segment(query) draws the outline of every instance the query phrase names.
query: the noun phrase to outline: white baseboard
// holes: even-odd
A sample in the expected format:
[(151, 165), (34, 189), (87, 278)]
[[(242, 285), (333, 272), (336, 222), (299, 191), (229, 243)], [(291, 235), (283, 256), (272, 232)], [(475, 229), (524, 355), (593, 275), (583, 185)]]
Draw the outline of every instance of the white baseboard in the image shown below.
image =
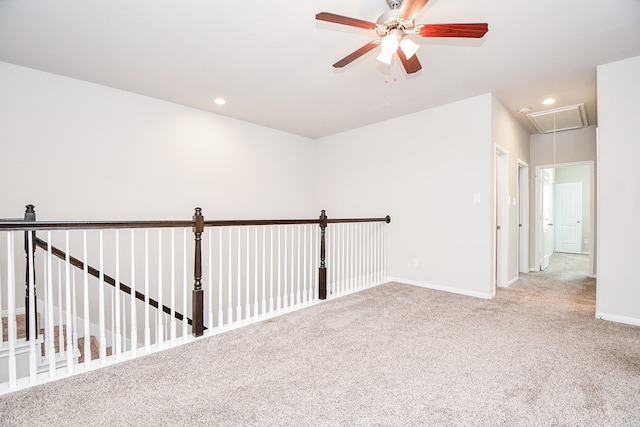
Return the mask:
[(387, 281), (397, 282), (411, 285), (435, 290), (453, 293), (468, 296), (485, 299), (492, 299), (495, 295), (495, 290), (491, 293), (485, 293), (439, 285), (398, 278), (391, 277), (387, 277)]
[(627, 324), (635, 326), (640, 326), (640, 318), (636, 318), (616, 315), (609, 314), (600, 312), (596, 312), (595, 316), (596, 318), (613, 322)]

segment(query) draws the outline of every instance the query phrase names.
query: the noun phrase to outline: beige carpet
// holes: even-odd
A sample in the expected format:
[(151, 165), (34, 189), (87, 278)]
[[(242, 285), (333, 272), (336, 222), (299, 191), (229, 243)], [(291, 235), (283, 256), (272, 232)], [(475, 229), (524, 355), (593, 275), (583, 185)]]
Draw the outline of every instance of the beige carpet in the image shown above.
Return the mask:
[(484, 426), (640, 426), (640, 328), (594, 319), (594, 283), (581, 268), (585, 258), (568, 256), (569, 271), (552, 267), (549, 272), (526, 274), (510, 289), (499, 289), (495, 299), (485, 300), (392, 283), (147, 357), (12, 394), (0, 398), (0, 425), (70, 425), (367, 426), (479, 425)]

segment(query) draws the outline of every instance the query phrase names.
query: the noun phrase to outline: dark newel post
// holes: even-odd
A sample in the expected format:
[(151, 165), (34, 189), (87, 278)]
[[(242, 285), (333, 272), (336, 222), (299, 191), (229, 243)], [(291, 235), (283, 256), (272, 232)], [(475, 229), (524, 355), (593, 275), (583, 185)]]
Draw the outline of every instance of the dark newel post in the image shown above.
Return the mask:
[(327, 218), (325, 210), (322, 210), (319, 219), (319, 223), (321, 230), (320, 253), (319, 281), (319, 285), (318, 291), (319, 299), (325, 300), (327, 296), (326, 271), (325, 258), (325, 230), (327, 226)]
[(202, 269), (201, 240), (204, 229), (204, 219), (201, 208), (195, 208), (195, 213), (193, 217), (194, 224), (195, 244), (194, 269), (194, 288), (192, 294), (192, 329), (194, 336), (198, 337), (203, 335), (203, 309), (204, 311), (203, 303), (202, 274)]
[[(35, 269), (35, 252), (36, 248), (35, 241), (35, 230), (30, 232), (25, 230), (24, 238), (24, 242), (26, 257), (25, 290), (26, 335), (26, 339), (29, 340), (30, 334), (30, 298), (29, 289), (30, 275), (33, 275), (34, 294), (33, 297), (35, 313), (37, 313), (37, 298), (35, 284), (36, 284)], [(24, 216), (24, 221), (36, 221), (36, 214), (34, 209), (34, 205), (28, 204), (30, 205), (26, 205), (26, 210)], [(32, 242), (31, 253), (29, 250), (28, 233), (31, 233)], [(35, 328), (37, 338), (38, 325), (37, 324), (37, 315), (35, 317), (35, 325), (32, 326)]]

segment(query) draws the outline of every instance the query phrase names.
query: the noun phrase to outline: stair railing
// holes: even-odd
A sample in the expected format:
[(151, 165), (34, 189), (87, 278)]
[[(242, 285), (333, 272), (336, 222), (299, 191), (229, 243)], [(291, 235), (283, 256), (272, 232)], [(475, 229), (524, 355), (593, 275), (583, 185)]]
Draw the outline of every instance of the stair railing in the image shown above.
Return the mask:
[[(40, 352), (35, 350), (37, 344), (43, 344), (49, 379), (55, 377), (62, 358), (66, 359), (66, 371), (71, 374), (78, 362), (76, 318), (84, 330), (84, 370), (91, 369), (90, 331), (95, 328), (99, 345), (98, 367), (113, 362), (113, 358), (107, 359), (107, 333), (111, 334), (115, 361), (144, 354), (183, 342), (188, 339), (188, 324), (194, 337), (215, 333), (382, 283), (386, 278), (386, 225), (391, 217), (339, 219), (328, 218), (324, 210), (317, 219), (253, 220), (206, 221), (199, 207), (190, 221), (36, 221), (34, 205), (27, 205), (24, 221), (0, 220), (0, 231), (6, 231), (6, 255), (0, 254), (0, 276), (6, 276), (7, 289), (15, 289), (15, 273), (22, 267), (26, 270), (25, 311), (29, 350), (27, 383), (38, 384)], [(8, 324), (9, 360), (0, 370), (8, 369), (8, 390), (15, 389), (19, 375), (16, 359), (17, 327), (13, 320)], [(121, 265), (120, 242), (128, 235), (121, 230), (130, 230), (130, 265)], [(26, 255), (23, 266), (14, 254), (16, 233), (24, 233)], [(20, 308), (15, 306), (15, 292), (8, 292), (8, 317), (14, 320)], [(38, 328), (38, 301), (44, 305), (44, 344)], [(193, 284), (191, 298), (187, 297), (187, 273), (192, 272)], [(181, 272), (183, 277), (182, 299), (174, 283)], [(170, 231), (170, 257), (163, 249), (163, 240)], [(42, 279), (38, 286), (45, 299), (39, 300), (36, 291), (36, 271)], [(55, 311), (58, 315), (59, 342), (54, 342)], [(182, 333), (177, 332), (176, 320), (184, 320), (188, 312), (192, 315), (182, 325)], [(187, 268), (188, 248), (193, 252), (193, 271)], [(83, 257), (71, 257), (72, 248), (82, 247)], [(189, 228), (194, 232), (193, 245), (187, 245), (186, 235)], [(43, 249), (43, 261), (36, 261), (36, 248)], [(143, 324), (143, 341), (139, 342), (138, 323)], [(175, 237), (175, 231), (182, 229), (182, 246)], [(156, 248), (157, 259), (150, 259), (150, 247)], [(105, 250), (105, 242), (112, 238), (112, 250)], [(176, 253), (182, 249), (182, 264), (176, 261)], [(89, 286), (89, 277), (98, 279), (97, 286)], [(144, 249), (136, 244), (144, 232)], [(74, 270), (82, 273), (78, 287)], [(110, 296), (104, 287), (105, 283), (114, 290)], [(149, 307), (157, 309), (154, 322)], [(35, 233), (46, 233), (46, 239), (37, 238)], [(144, 280), (144, 292), (135, 289)], [(177, 311), (180, 298), (184, 315)], [(82, 312), (76, 311), (76, 301), (82, 305)], [(133, 301), (145, 302), (140, 310)], [(97, 310), (89, 309), (97, 298)], [(71, 331), (63, 332), (63, 325), (71, 326)], [(105, 274), (115, 265), (115, 274)], [(53, 285), (57, 276), (57, 298)], [(130, 327), (129, 336), (124, 326), (127, 321)], [(131, 278), (129, 285), (120, 276)], [(131, 301), (128, 312), (125, 296)], [(109, 317), (112, 326), (105, 325)], [(152, 344), (152, 331), (156, 337)], [(105, 303), (110, 303), (110, 313)]]

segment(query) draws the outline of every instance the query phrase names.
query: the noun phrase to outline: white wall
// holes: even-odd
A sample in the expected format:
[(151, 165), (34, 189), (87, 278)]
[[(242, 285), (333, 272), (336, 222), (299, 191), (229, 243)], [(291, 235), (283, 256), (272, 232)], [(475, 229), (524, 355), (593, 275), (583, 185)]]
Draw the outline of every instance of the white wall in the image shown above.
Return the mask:
[(599, 209), (597, 307), (597, 316), (611, 320), (640, 325), (640, 275), (637, 267), (640, 256), (640, 223), (637, 219), (640, 211), (640, 130), (640, 56), (613, 63), (599, 66), (597, 71), (599, 132), (598, 137), (598, 169)]
[[(494, 150), (491, 138), (492, 96), (487, 94), (317, 140), (316, 207), (325, 209), (331, 217), (378, 216), (390, 215), (388, 258), (390, 276), (406, 282), (477, 296), (489, 297), (494, 293), (492, 260), (493, 206), (493, 180), (491, 167)], [(472, 202), (475, 193), (481, 196), (480, 204)], [(414, 266), (415, 259), (420, 266)]]
[(98, 85), (0, 62), (0, 141), (2, 153), (0, 167), (0, 217), (22, 217), (26, 203), (34, 203), (39, 220), (158, 219), (190, 219), (194, 207), (201, 206), (207, 219), (304, 217), (320, 215), (312, 208), (312, 141), (305, 138), (190, 108)]

